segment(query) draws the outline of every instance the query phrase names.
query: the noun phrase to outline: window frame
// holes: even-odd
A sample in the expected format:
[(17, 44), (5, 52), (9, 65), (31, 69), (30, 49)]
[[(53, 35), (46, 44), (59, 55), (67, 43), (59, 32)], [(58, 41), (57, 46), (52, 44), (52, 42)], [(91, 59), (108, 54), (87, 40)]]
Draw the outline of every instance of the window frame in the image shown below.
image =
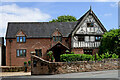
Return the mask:
[[(26, 57), (27, 50), (25, 49), (21, 49), (16, 49), (16, 57), (21, 57)], [(21, 55), (20, 51), (22, 51), (22, 56)], [(19, 56), (18, 55), (18, 50), (19, 52)], [(25, 54), (24, 51), (24, 50), (25, 50)]]
[[(99, 41), (103, 38), (101, 36), (95, 36), (95, 41)], [(97, 40), (97, 38), (98, 38), (98, 39)]]
[[(35, 49), (35, 52), (37, 52), (36, 54), (37, 54), (36, 56), (42, 57), (42, 49)], [(41, 51), (41, 56), (39, 51)], [(39, 54), (38, 53), (39, 52)], [(38, 52), (37, 52), (38, 51)]]
[[(26, 36), (18, 36), (15, 38), (17, 39), (17, 43), (25, 43), (26, 41)], [(22, 37), (22, 41), (20, 41), (21, 37)], [(18, 39), (19, 37), (19, 41)], [(25, 37), (25, 41), (24, 39)]]
[[(88, 27), (94, 27), (94, 23), (92, 22), (88, 22), (87, 24), (87, 28)], [(90, 25), (93, 24), (92, 26)], [(89, 26), (88, 25), (89, 23)]]
[[(78, 36), (78, 41), (85, 41), (85, 36)], [(80, 38), (81, 38), (81, 39), (80, 40)]]
[(62, 36), (53, 36), (53, 40), (54, 42), (58, 42), (58, 41), (62, 42)]

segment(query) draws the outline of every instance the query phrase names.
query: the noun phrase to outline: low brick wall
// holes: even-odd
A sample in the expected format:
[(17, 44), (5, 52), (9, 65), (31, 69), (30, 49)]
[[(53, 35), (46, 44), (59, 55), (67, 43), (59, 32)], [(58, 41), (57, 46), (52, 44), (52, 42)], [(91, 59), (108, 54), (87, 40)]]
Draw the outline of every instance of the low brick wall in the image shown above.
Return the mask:
[[(117, 59), (105, 59), (102, 61), (85, 61), (69, 62), (51, 62), (44, 60), (41, 58), (36, 56), (32, 56), (32, 60), (31, 73), (32, 75), (47, 74), (59, 74), (66, 73), (81, 72), (96, 71), (105, 70), (109, 70), (118, 69), (118, 64), (119, 60)], [(36, 64), (34, 63), (35, 61), (36, 63)]]
[(17, 72), (24, 71), (24, 67), (22, 66), (10, 66), (12, 67), (8, 66), (1, 66), (0, 68), (2, 73), (3, 72)]
[[(0, 72), (21, 72), (22, 70), (22, 73), (25, 69), (25, 67), (21, 66), (1, 66), (0, 68)], [(27, 72), (31, 72), (31, 66), (28, 66), (27, 68)]]

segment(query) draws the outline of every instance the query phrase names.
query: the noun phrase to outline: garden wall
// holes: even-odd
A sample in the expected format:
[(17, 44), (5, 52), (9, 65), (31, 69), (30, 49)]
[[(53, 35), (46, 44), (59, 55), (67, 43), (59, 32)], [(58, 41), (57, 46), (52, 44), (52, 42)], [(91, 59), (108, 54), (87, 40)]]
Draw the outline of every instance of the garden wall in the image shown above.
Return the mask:
[(31, 73), (32, 75), (47, 74), (59, 74), (66, 73), (81, 72), (96, 71), (105, 70), (109, 70), (118, 69), (118, 64), (119, 60), (117, 59), (105, 59), (102, 61), (86, 61), (70, 62), (51, 62), (44, 60), (41, 58), (34, 55), (33, 55), (31, 59), (32, 59)]
[[(21, 66), (1, 66), (0, 68), (0, 72), (20, 72), (23, 71), (21, 72), (25, 71), (25, 67)], [(28, 66), (27, 68), (27, 72), (31, 72), (31, 66)]]

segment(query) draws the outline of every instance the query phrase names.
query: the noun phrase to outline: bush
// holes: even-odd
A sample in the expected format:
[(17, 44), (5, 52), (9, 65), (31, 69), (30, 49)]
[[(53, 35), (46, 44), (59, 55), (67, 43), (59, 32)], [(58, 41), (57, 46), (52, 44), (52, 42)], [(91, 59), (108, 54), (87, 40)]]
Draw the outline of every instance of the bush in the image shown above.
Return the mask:
[(53, 53), (54, 52), (50, 51), (46, 54), (50, 57), (51, 57)]
[(51, 60), (53, 63), (54, 58), (53, 54)]
[(99, 56), (103, 59), (105, 58), (105, 55), (103, 54)]
[(114, 53), (114, 55), (113, 53), (111, 58), (115, 59), (119, 57), (119, 56)]
[(63, 54), (61, 55), (60, 56), (60, 60), (64, 62), (79, 61), (87, 61), (92, 60), (92, 55), (84, 54)]
[(96, 55), (92, 55), (94, 56), (87, 54), (64, 54), (60, 55), (60, 59), (62, 62), (66, 62), (77, 61), (93, 61), (98, 60), (96, 61), (101, 61), (106, 58), (111, 58), (115, 59), (119, 57), (118, 55), (114, 54), (112, 54), (112, 55), (107, 52), (107, 53), (99, 55), (98, 54), (97, 52)]
[(104, 54), (104, 58), (110, 58), (111, 57), (111, 53), (110, 55), (108, 52)]
[(31, 61), (28, 61), (28, 64), (31, 64)]
[(114, 53), (118, 55), (120, 55), (119, 52), (120, 54), (120, 29), (114, 29), (112, 30), (111, 30), (107, 32), (103, 35), (103, 37), (101, 41), (101, 44), (99, 48), (99, 54), (105, 53), (109, 52), (110, 54), (114, 54)]
[(24, 62), (24, 64), (27, 64), (27, 62)]
[(74, 52), (71, 52), (71, 54), (74, 54)]

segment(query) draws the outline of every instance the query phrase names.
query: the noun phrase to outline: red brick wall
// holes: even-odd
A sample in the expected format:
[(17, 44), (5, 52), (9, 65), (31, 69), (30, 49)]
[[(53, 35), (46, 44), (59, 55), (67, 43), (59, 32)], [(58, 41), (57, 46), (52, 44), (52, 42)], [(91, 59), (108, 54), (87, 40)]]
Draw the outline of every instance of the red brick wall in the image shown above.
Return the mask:
[(94, 54), (98, 53), (99, 49), (97, 48), (95, 49), (93, 49), (93, 54)]
[(75, 48), (70, 51), (74, 52), (74, 54), (83, 54), (83, 52), (84, 54), (83, 49), (77, 48)]
[[(70, 51), (74, 52), (74, 54), (84, 54), (84, 52), (82, 48), (75, 48)], [(99, 52), (97, 51), (100, 49), (97, 48), (93, 49), (92, 55), (93, 53), (93, 55)]]
[[(42, 58), (46, 59), (47, 55), (46, 52), (50, 47), (51, 49), (51, 47), (53, 43), (52, 44), (52, 39), (50, 38), (42, 38), (40, 39), (26, 39), (26, 43), (18, 43), (17, 44), (16, 39), (11, 39), (13, 40), (11, 44), (11, 51), (10, 48), (10, 44), (9, 39), (6, 39), (6, 65), (9, 66), (10, 64), (10, 50), (11, 52), (11, 66), (23, 66), (25, 61), (28, 62), (30, 59), (31, 61), (31, 56), (30, 52), (35, 51), (35, 49), (42, 49)], [(16, 49), (26, 49), (26, 57), (16, 57)], [(65, 40), (68, 38), (63, 38), (62, 41), (63, 44), (67, 46), (68, 46), (68, 42), (67, 44)]]

